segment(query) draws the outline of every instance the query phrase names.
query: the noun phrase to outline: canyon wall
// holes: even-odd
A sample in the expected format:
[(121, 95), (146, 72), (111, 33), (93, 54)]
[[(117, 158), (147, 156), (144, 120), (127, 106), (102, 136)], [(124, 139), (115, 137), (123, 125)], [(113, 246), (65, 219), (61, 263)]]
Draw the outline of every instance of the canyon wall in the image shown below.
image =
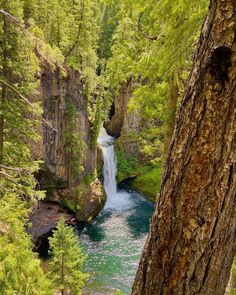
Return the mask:
[[(40, 171), (36, 176), (39, 183), (39, 189), (47, 191), (46, 202), (55, 202), (67, 208), (75, 214), (77, 220), (87, 222), (91, 221), (101, 210), (105, 202), (105, 198), (102, 186), (96, 175), (97, 163), (97, 147), (92, 147), (91, 140), (91, 126), (87, 109), (87, 101), (84, 95), (83, 83), (79, 72), (68, 68), (54, 68), (46, 63), (41, 64), (40, 83), (38, 99), (42, 104), (44, 113), (43, 117), (54, 127), (52, 128), (42, 123), (40, 132), (42, 140), (37, 145), (33, 145), (33, 154), (35, 159), (43, 161)], [(74, 120), (75, 129), (70, 131), (81, 137), (80, 138), (83, 143), (83, 154), (80, 164), (83, 169), (74, 175), (71, 175), (71, 165), (77, 164), (70, 159), (68, 151), (68, 143), (66, 143), (66, 132), (68, 131), (67, 104), (72, 103), (76, 110), (76, 116)]]

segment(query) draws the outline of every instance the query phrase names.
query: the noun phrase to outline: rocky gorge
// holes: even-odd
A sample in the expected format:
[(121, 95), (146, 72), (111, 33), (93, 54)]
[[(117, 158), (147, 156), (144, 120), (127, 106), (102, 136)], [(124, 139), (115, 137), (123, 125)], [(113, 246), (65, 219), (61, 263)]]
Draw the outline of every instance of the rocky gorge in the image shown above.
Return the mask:
[[(39, 75), (40, 85), (34, 100), (39, 102), (43, 108), (43, 117), (54, 127), (52, 128), (42, 123), (38, 132), (41, 136), (40, 142), (32, 145), (32, 152), (34, 159), (42, 161), (41, 168), (36, 176), (39, 189), (46, 191), (46, 198), (38, 204), (33, 211), (30, 219), (32, 226), (29, 231), (33, 236), (34, 243), (40, 244), (40, 238), (49, 235), (62, 215), (68, 224), (76, 222), (89, 223), (100, 213), (105, 203), (106, 199), (102, 182), (102, 157), (99, 145), (93, 144), (92, 124), (88, 108), (88, 103), (84, 89), (84, 82), (79, 71), (74, 70), (63, 64), (53, 64), (40, 56), (40, 71)], [(117, 181), (124, 184), (130, 188), (144, 193), (150, 200), (154, 200), (156, 192), (152, 190), (145, 190), (146, 178), (139, 180), (141, 166), (145, 165), (149, 161), (144, 158), (140, 151), (136, 136), (140, 130), (142, 122), (139, 109), (129, 110), (128, 106), (133, 87), (131, 80), (124, 84), (118, 95), (114, 96), (109, 118), (104, 124), (108, 134), (116, 137), (115, 147), (117, 162)], [(53, 222), (46, 223), (51, 218)]]

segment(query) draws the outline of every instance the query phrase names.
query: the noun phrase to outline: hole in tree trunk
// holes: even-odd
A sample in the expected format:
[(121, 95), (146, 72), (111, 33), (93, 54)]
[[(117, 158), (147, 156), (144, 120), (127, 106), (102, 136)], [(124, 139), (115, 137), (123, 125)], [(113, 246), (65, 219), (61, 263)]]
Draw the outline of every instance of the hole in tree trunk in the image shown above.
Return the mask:
[(225, 46), (222, 46), (215, 48), (211, 54), (211, 56), (208, 64), (210, 73), (215, 77), (217, 81), (222, 83), (223, 84), (229, 81), (228, 75), (228, 71), (232, 64), (231, 62), (232, 50), (229, 48)]

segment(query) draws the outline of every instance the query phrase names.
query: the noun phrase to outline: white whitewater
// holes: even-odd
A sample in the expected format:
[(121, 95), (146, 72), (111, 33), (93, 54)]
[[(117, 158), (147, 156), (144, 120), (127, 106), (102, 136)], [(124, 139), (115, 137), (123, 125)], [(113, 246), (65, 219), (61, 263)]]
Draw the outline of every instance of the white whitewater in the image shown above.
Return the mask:
[(132, 206), (132, 202), (130, 199), (130, 194), (125, 191), (119, 191), (119, 193), (117, 189), (116, 172), (116, 159), (114, 149), (114, 144), (115, 138), (107, 134), (106, 130), (102, 125), (98, 139), (98, 142), (102, 150), (104, 165), (103, 169), (104, 183), (104, 188), (106, 193), (107, 199), (106, 206), (105, 204), (105, 209), (109, 209), (118, 210), (118, 211), (130, 208)]

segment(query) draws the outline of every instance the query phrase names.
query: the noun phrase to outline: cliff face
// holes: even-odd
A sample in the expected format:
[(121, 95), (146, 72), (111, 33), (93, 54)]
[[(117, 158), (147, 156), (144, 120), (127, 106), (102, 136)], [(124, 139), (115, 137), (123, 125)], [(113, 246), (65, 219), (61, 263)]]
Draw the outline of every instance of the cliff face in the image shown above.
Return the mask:
[[(79, 72), (69, 69), (59, 69), (53, 70), (50, 66), (44, 65), (41, 68), (40, 98), (44, 112), (44, 117), (56, 130), (44, 125), (41, 130), (42, 139), (41, 143), (33, 147), (34, 156), (38, 159), (42, 159), (44, 163), (37, 176), (40, 185), (40, 189), (47, 190), (47, 201), (54, 201), (65, 206), (75, 213), (78, 219), (86, 222), (96, 216), (103, 206), (105, 199), (102, 187), (98, 179), (92, 177), (97, 165), (97, 149), (91, 147), (91, 131), (89, 118), (87, 110), (87, 103), (83, 93), (83, 85)], [(84, 169), (72, 176), (70, 170), (72, 164), (68, 154), (68, 147), (66, 141), (66, 131), (68, 128), (67, 107), (68, 103), (72, 103), (76, 110), (76, 118), (74, 118), (74, 128), (73, 132), (79, 136), (83, 143), (83, 156), (80, 164)], [(95, 184), (98, 190), (95, 194), (93, 188)], [(89, 180), (85, 181), (86, 176)], [(84, 204), (82, 209), (81, 204)]]
[(128, 111), (128, 105), (132, 92), (133, 87), (132, 84), (132, 80), (130, 80), (125, 84), (123, 85), (120, 91), (119, 95), (115, 96), (114, 99), (114, 109), (110, 121), (106, 122), (105, 126), (107, 130), (110, 134), (115, 136), (118, 137), (127, 135), (130, 133), (134, 133), (138, 132), (140, 123), (140, 119), (139, 112), (138, 110), (134, 111)]
[(104, 124), (108, 132), (112, 135), (119, 137), (115, 144), (121, 148), (123, 148), (128, 158), (133, 152), (137, 153), (138, 151), (137, 147), (137, 143), (132, 135), (139, 133), (140, 121), (140, 117), (139, 110), (135, 110), (129, 111), (128, 108), (129, 101), (132, 94), (133, 85), (132, 84), (132, 80), (130, 80), (125, 84), (123, 85), (120, 91), (119, 95), (114, 97), (114, 107), (113, 114), (110, 120)]
[[(67, 120), (66, 115), (66, 107), (67, 103), (72, 101), (78, 113), (76, 120), (76, 130), (85, 144), (84, 156), (82, 163), (84, 170), (83, 172), (72, 180), (73, 184), (87, 174), (92, 174), (96, 166), (96, 148), (92, 149), (91, 146), (90, 123), (88, 117), (86, 100), (83, 95), (83, 85), (81, 82), (79, 73), (75, 71), (69, 70), (66, 76), (62, 76), (59, 70), (54, 71), (43, 67), (41, 77), (41, 89), (44, 114), (45, 119), (50, 122), (57, 132), (46, 126), (43, 127), (43, 148), (41, 149), (42, 153), (40, 157), (44, 162), (43, 170), (48, 173), (42, 175), (41, 184), (44, 187), (53, 186), (63, 188), (68, 188), (68, 183), (69, 171), (65, 137)], [(46, 174), (53, 176), (49, 179)]]

